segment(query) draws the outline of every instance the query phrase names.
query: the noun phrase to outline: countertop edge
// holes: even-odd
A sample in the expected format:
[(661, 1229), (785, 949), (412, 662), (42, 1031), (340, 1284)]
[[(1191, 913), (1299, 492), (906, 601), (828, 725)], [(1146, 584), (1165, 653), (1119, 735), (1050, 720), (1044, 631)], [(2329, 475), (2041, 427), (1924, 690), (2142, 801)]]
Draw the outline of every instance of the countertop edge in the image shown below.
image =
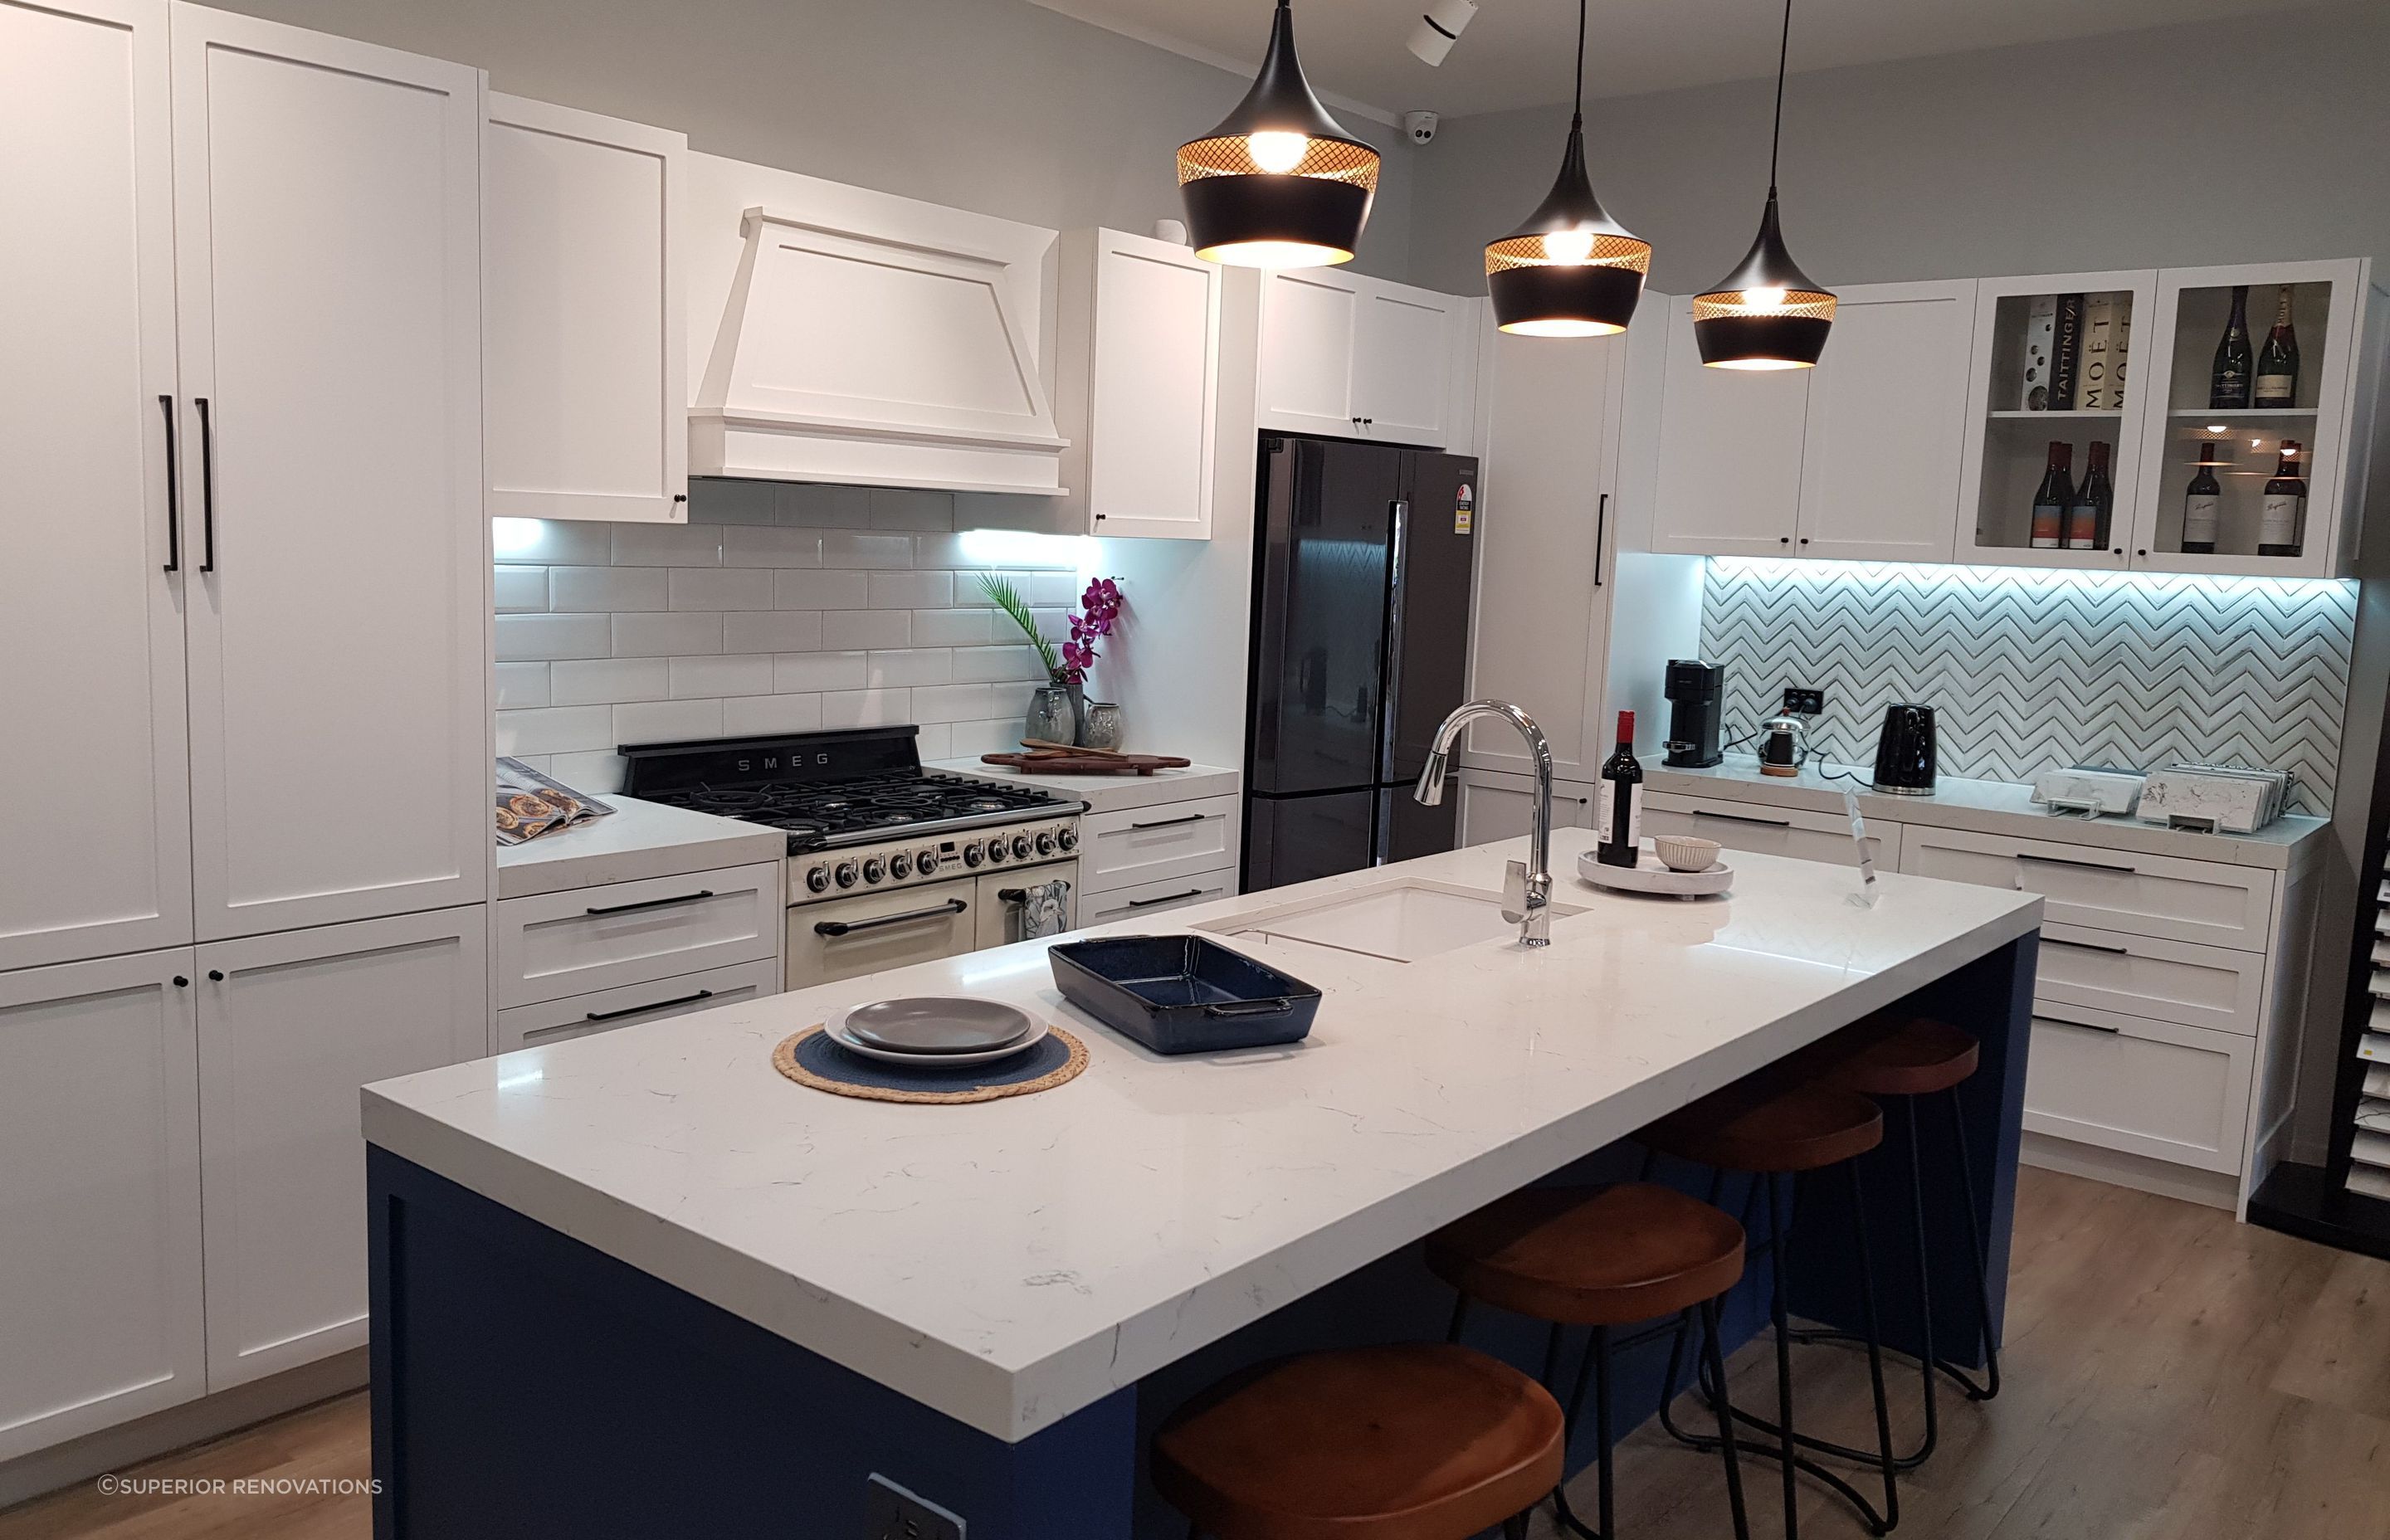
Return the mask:
[[(665, 807), (618, 794), (602, 797), (617, 810), (604, 818), (514, 847), (498, 847), (495, 866), (495, 898), (504, 901), (606, 885), (781, 861), (787, 854), (787, 837), (779, 831), (712, 815)], [(585, 834), (596, 839), (621, 839), (624, 832), (658, 822), (684, 830), (703, 830), (691, 836), (662, 833), (651, 841), (577, 849), (572, 842)], [(508, 861), (510, 853), (530, 853)]]

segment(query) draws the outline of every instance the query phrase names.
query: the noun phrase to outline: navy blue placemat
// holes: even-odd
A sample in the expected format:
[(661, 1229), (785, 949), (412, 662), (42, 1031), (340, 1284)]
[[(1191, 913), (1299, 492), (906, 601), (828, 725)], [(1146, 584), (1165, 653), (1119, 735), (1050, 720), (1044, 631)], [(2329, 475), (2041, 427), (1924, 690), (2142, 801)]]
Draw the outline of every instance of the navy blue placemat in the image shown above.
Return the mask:
[(930, 1103), (976, 1101), (1042, 1091), (1073, 1079), (1086, 1066), (1086, 1051), (1076, 1036), (1050, 1025), (1045, 1037), (1018, 1055), (983, 1063), (960, 1066), (925, 1064), (919, 1067), (879, 1061), (850, 1051), (817, 1026), (782, 1042), (775, 1051), (774, 1063), (786, 1077), (820, 1090), (868, 1099)]

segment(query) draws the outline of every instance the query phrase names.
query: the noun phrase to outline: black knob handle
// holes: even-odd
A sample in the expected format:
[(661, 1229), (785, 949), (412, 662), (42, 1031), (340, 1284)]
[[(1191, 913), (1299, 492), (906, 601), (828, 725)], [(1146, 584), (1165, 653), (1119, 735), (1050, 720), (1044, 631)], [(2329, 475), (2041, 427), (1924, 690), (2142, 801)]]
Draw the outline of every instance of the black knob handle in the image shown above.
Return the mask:
[(1810, 544), (1810, 537), (1800, 537), (1798, 544), (1805, 545)]
[(1790, 536), (1780, 537), (1780, 544), (1790, 544), (1792, 540)]
[(173, 984), (177, 987), (188, 987), (189, 983), (188, 978), (180, 974), (173, 977)]
[(225, 975), (219, 969), (210, 969), (207, 975), (210, 981), (219, 982), (224, 982)]

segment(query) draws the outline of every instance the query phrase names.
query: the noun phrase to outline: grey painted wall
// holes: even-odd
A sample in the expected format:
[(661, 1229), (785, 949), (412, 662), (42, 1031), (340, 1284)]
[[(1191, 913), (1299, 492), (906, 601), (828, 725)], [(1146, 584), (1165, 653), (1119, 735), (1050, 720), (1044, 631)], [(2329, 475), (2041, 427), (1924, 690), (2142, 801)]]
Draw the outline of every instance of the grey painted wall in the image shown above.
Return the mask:
[[(1829, 284), (2390, 253), (2390, 6), (2372, 3), (1870, 66), (1795, 74), (1788, 84), (1782, 183), (1788, 239), (1805, 270)], [(1772, 80), (1594, 102), (1587, 117), (1588, 150), (1598, 191), (1615, 216), (1656, 246), (1651, 284), (1664, 292), (1690, 293), (1728, 272), (1753, 237), (1765, 187)], [(1454, 292), (1483, 293), (1482, 243), (1513, 226), (1549, 186), (1567, 123), (1564, 108), (1453, 119), (1417, 158), (1410, 281)], [(1797, 12), (1792, 61), (1801, 65)]]
[[(495, 89), (687, 132), (694, 148), (1055, 228), (1100, 224), (1142, 232), (1180, 210), (1171, 168), (1176, 146), (1214, 124), (1243, 92), (1239, 77), (1017, 0), (220, 0), (227, 8), (485, 68)], [(1411, 150), (1396, 130), (1346, 114), (1347, 125), (1388, 152), (1379, 197), (1356, 267), (1382, 276), (1404, 278), (1409, 251)]]

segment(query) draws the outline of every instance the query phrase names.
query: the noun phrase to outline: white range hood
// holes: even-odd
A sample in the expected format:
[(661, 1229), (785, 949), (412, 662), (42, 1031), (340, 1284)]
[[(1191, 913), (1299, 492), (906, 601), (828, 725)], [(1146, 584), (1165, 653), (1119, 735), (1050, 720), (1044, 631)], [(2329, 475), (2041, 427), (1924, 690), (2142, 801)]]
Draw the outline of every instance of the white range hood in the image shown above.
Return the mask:
[(688, 418), (692, 474), (1059, 496), (1061, 450), (1037, 364), (1046, 260), (1056, 232), (763, 167), (699, 155), (691, 157), (692, 348), (710, 336), (710, 352), (691, 364), (701, 383)]

